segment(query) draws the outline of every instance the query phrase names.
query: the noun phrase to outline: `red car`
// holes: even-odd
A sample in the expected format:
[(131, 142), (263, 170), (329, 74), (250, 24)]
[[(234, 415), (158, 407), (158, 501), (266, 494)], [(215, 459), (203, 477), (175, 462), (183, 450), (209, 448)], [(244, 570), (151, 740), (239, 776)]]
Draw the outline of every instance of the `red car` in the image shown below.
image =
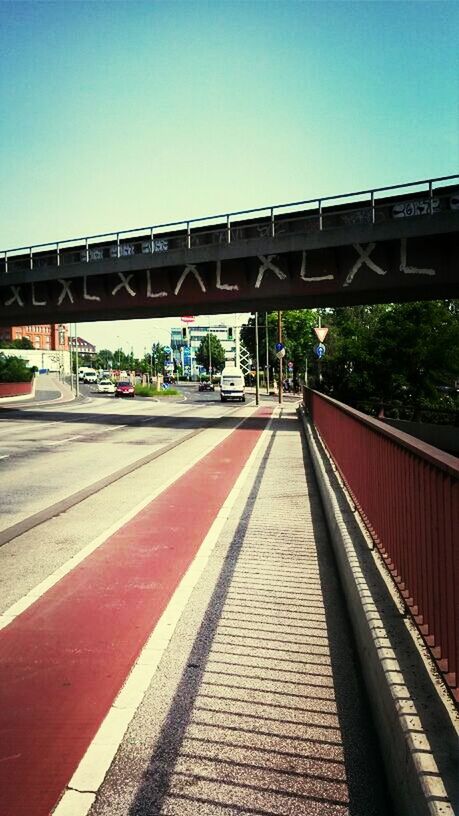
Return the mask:
[(135, 394), (134, 390), (134, 386), (128, 381), (120, 381), (116, 386), (115, 393), (115, 397), (127, 397), (134, 398)]

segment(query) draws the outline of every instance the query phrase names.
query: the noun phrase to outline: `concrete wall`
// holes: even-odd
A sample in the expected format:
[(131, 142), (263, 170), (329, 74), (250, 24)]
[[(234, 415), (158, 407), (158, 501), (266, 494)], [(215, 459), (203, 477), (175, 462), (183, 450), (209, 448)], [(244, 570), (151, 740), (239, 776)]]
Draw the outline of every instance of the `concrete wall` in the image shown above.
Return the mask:
[(47, 351), (31, 349), (0, 349), (0, 352), (8, 356), (12, 356), (19, 357), (25, 360), (28, 365), (37, 367), (37, 369), (46, 369), (52, 372), (59, 372), (61, 366), (64, 374), (70, 374), (70, 353), (67, 351)]

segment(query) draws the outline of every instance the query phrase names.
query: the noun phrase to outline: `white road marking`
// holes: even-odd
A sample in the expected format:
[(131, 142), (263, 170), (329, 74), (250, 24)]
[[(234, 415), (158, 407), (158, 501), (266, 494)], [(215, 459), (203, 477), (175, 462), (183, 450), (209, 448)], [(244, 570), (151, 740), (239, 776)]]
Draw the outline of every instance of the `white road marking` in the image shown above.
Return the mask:
[(134, 665), (123, 687), (117, 696), (71, 779), (59, 803), (53, 812), (53, 816), (86, 816), (95, 800), (97, 792), (103, 781), (127, 729), (147, 690), (192, 592), (205, 567), (242, 487), (263, 444), (267, 444), (267, 438), (274, 412), (266, 428), (262, 433), (206, 536)]
[(4, 459), (9, 458), (10, 455), (8, 454), (6, 455), (0, 455), (0, 459)]

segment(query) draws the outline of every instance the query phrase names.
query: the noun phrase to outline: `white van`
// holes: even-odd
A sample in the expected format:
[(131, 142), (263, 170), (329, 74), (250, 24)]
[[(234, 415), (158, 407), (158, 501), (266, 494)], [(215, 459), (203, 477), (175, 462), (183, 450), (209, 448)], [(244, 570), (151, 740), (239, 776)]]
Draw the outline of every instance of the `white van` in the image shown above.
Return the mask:
[(90, 367), (79, 367), (79, 380), (85, 383), (97, 383), (97, 373), (95, 369)]
[(234, 367), (225, 367), (222, 372), (220, 382), (221, 402), (225, 401), (228, 399), (236, 399), (241, 401), (245, 401), (245, 383), (243, 373), (241, 369)]

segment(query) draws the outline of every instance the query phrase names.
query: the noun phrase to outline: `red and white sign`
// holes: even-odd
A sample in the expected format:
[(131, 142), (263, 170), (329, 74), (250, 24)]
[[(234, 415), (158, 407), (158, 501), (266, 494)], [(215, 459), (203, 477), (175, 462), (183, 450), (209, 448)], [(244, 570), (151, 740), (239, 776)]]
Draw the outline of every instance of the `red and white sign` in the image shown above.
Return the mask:
[(328, 332), (328, 328), (327, 327), (323, 327), (319, 328), (320, 327), (314, 327), (314, 330), (318, 339), (320, 343), (324, 343), (323, 342)]
[(181, 319), (182, 322), (187, 323), (192, 323), (195, 321), (195, 317), (193, 316), (182, 316)]

